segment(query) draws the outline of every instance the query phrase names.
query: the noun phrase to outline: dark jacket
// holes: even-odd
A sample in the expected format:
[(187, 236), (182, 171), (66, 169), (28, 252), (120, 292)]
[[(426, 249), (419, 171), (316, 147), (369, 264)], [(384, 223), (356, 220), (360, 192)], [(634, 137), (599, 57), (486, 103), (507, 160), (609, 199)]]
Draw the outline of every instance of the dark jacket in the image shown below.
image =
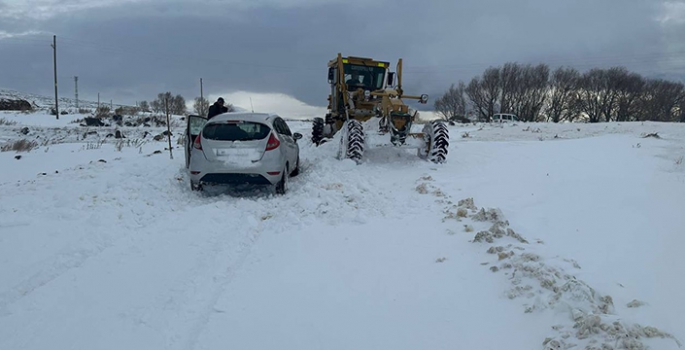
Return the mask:
[(221, 106), (217, 103), (215, 102), (214, 104), (209, 107), (207, 119), (210, 119), (215, 116), (224, 113), (228, 112), (228, 108), (225, 106)]

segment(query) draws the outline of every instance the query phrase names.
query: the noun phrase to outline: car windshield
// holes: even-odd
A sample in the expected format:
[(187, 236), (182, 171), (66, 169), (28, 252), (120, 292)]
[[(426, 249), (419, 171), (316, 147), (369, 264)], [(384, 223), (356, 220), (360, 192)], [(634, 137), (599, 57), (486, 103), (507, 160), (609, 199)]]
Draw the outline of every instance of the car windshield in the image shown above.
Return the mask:
[(207, 139), (221, 141), (241, 141), (260, 140), (266, 138), (269, 134), (271, 130), (268, 126), (260, 123), (246, 122), (221, 122), (217, 123), (208, 123), (203, 130), (203, 136)]
[(355, 65), (351, 64), (344, 64), (345, 82), (348, 86), (349, 89), (355, 89), (362, 87), (366, 89), (375, 90), (381, 89), (383, 86), (383, 82), (385, 74), (385, 68), (376, 66)]

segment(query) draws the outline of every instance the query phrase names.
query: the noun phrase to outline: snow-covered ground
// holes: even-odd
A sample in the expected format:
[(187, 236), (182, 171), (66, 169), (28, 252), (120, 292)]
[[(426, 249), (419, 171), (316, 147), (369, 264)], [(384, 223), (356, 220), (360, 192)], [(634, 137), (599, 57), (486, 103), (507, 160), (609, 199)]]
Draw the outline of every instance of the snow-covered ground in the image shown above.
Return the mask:
[[(170, 159), (167, 140), (151, 140), (165, 128), (122, 128), (127, 142), (106, 137), (114, 128), (86, 128), (46, 115), (0, 114), (17, 125), (0, 125), (0, 145), (22, 138), (49, 140), (28, 153), (0, 152), (0, 349), (606, 349), (678, 349), (685, 336), (684, 262), (681, 251), (685, 245), (685, 125), (649, 123), (476, 125), (450, 127), (452, 139), (447, 164), (437, 165), (419, 160), (414, 151), (382, 148), (368, 150), (363, 164), (336, 160), (336, 142), (314, 147), (306, 138), (301, 141), (302, 174), (291, 181), (290, 193), (282, 197), (248, 193), (241, 196), (197, 194), (189, 189), (182, 148), (175, 148)], [(310, 124), (290, 121), (291, 128), (308, 136)], [(181, 129), (175, 127), (172, 145), (177, 147)], [(660, 138), (642, 137), (657, 131)], [(25, 125), (29, 135), (19, 133)]]

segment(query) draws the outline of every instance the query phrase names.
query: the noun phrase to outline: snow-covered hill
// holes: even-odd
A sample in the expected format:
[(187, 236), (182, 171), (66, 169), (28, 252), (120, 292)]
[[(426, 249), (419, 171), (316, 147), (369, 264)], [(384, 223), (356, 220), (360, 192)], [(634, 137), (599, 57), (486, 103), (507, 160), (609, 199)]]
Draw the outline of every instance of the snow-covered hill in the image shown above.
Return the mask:
[[(55, 99), (53, 95), (52, 97), (17, 91), (9, 89), (4, 89), (0, 88), (0, 99), (4, 98), (9, 99), (22, 99), (27, 101), (33, 105), (36, 108), (40, 110), (49, 110), (54, 107)], [(68, 97), (60, 97), (59, 102), (60, 110), (67, 110), (71, 113), (77, 113), (76, 106), (76, 99)], [(97, 101), (90, 101), (79, 98), (78, 103), (79, 109), (86, 109), (95, 110), (98, 105)], [(110, 106), (109, 102), (102, 101), (102, 105)], [(111, 104), (115, 108), (120, 107), (123, 105), (116, 104)]]
[[(306, 138), (301, 141), (302, 173), (291, 181), (291, 192), (280, 198), (258, 193), (209, 195), (190, 191), (176, 127), (172, 160), (165, 140), (155, 141), (136, 132), (161, 133), (164, 129), (123, 128), (129, 143), (104, 137), (110, 130), (80, 127), (65, 120), (0, 113), (0, 117), (18, 124), (0, 126), (0, 137), (5, 143), (22, 138), (54, 140), (25, 153), (0, 152), (0, 336), (0, 349), (86, 348), (91, 349), (645, 349), (677, 349), (685, 334), (684, 263), (682, 257), (685, 197), (685, 125), (651, 123), (478, 125), (451, 127), (452, 140), (448, 164), (436, 165), (419, 160), (412, 151), (380, 148), (368, 150), (363, 164), (335, 160), (336, 141), (315, 148)], [(310, 123), (290, 122), (291, 128), (308, 135)], [(20, 131), (27, 124), (30, 132), (25, 136)]]

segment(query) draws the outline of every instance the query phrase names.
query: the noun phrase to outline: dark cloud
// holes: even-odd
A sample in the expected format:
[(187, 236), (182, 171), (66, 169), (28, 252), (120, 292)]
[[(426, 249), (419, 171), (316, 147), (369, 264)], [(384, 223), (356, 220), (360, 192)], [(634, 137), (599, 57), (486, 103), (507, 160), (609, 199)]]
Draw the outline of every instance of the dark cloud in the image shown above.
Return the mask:
[[(251, 6), (234, 2), (181, 3), (162, 1), (136, 3), (64, 13), (46, 20), (13, 20), (12, 29), (39, 30), (58, 34), (60, 84), (66, 96), (74, 89), (69, 78), (77, 74), (82, 97), (93, 98), (98, 94), (125, 103), (154, 98), (157, 93), (168, 90), (192, 98), (199, 95), (199, 77), (204, 79), (205, 93), (239, 91), (286, 93), (312, 105), (325, 105), (327, 96), (326, 63), (339, 53), (389, 60), (393, 65), (403, 56), (406, 73), (405, 89), (412, 93), (429, 93), (433, 98), (454, 82), (468, 80), (489, 66), (512, 61), (576, 66), (581, 69), (620, 64), (639, 71), (663, 73), (659, 65), (668, 55), (670, 43), (682, 39), (682, 34), (664, 28), (656, 19), (662, 9), (658, 3), (634, 0), (574, 1), (531, 0), (526, 2), (496, 1), (399, 1), (302, 2), (298, 5), (280, 6), (274, 2)], [(45, 39), (46, 44), (39, 48), (36, 41), (0, 40), (0, 86), (44, 93), (50, 93), (52, 61), (48, 35), (29, 39)], [(9, 31), (8, 26), (0, 23), (0, 30)]]

